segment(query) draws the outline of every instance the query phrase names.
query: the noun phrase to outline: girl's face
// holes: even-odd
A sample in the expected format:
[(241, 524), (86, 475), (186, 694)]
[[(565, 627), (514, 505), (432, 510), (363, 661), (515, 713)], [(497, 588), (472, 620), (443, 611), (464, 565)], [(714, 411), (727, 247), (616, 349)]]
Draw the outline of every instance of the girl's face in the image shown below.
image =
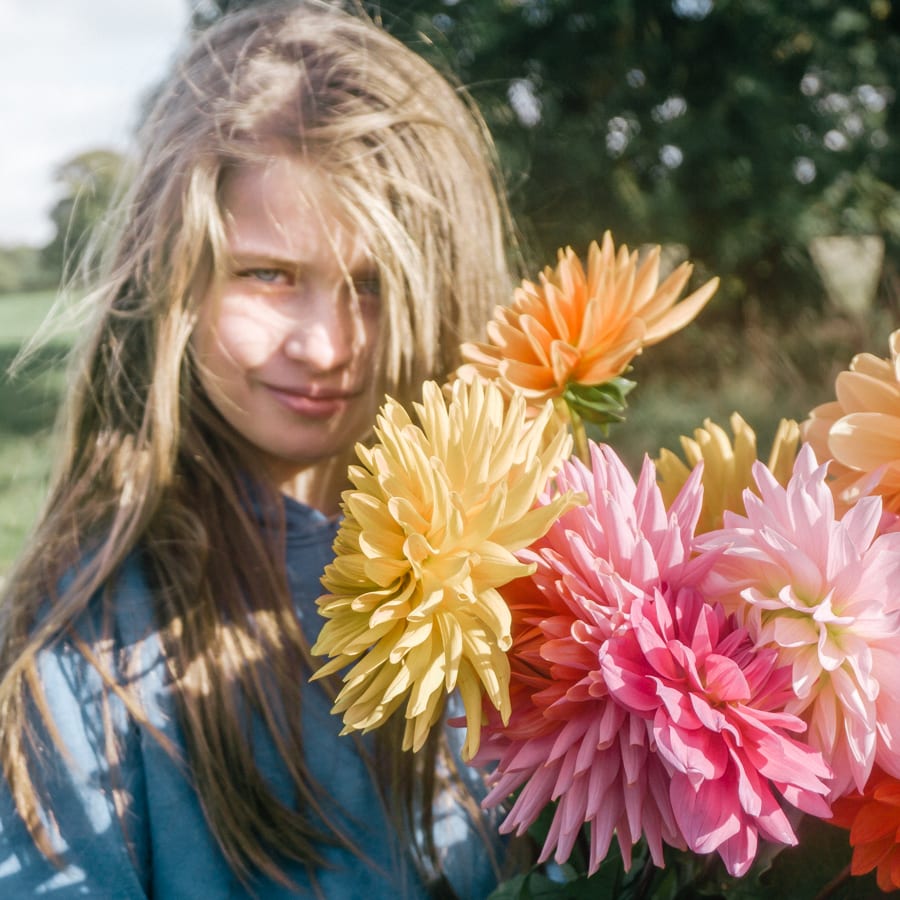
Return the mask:
[(283, 485), (311, 466), (336, 458), (342, 462), (373, 424), (379, 396), (375, 359), (379, 336), (379, 300), (377, 272), (357, 232), (342, 217), (325, 181), (299, 159), (283, 155), (266, 164), (248, 165), (231, 171), (224, 179), (222, 198), (228, 253), (224, 276), (214, 281), (202, 303), (193, 341), (202, 383), (223, 418), (259, 452), (261, 464)]

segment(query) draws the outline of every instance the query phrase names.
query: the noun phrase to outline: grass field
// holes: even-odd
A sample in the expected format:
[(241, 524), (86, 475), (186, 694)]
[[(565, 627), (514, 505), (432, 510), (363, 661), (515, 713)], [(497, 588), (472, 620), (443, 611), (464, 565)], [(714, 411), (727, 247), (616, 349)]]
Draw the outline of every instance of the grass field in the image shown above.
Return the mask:
[(66, 341), (52, 343), (38, 351), (14, 378), (9, 378), (8, 369), (23, 343), (33, 335), (51, 307), (54, 297), (52, 292), (0, 295), (0, 576), (6, 571), (20, 547), (43, 501), (51, 461), (50, 434), (63, 384), (63, 357), (66, 350)]
[(50, 310), (55, 297), (54, 291), (16, 294), (0, 294), (0, 345), (7, 347), (13, 344), (17, 347), (36, 332)]

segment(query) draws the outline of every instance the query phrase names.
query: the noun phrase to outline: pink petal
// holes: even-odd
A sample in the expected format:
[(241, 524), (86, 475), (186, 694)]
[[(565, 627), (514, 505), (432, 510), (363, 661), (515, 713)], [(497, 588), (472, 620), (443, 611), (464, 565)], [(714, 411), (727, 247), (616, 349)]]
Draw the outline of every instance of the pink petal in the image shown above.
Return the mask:
[(730, 659), (714, 653), (708, 656), (705, 661), (706, 688), (720, 701), (724, 702), (746, 700), (750, 698), (750, 687), (740, 668)]
[(712, 852), (740, 830), (740, 820), (734, 799), (716, 782), (703, 782), (696, 788), (692, 787), (686, 776), (675, 773), (672, 778), (670, 793), (672, 808), (679, 828), (684, 836), (689, 849), (699, 853)]

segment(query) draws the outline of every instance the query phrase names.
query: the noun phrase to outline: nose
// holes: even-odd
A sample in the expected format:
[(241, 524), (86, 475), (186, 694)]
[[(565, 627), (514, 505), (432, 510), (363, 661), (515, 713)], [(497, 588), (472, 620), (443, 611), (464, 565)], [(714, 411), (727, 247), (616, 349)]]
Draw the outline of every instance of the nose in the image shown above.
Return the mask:
[(354, 312), (345, 296), (346, 292), (342, 287), (318, 287), (305, 290), (298, 296), (294, 312), (289, 318), (283, 346), (285, 355), (293, 361), (301, 363), (316, 371), (327, 372), (345, 368), (353, 360), (358, 336)]

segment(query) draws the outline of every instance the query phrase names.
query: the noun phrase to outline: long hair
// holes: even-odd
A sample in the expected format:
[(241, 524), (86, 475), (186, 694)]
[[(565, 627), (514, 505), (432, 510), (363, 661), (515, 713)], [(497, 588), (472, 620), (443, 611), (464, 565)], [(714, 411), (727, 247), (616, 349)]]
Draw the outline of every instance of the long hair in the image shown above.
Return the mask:
[[(89, 300), (94, 321), (77, 351), (63, 414), (62, 443), (45, 510), (5, 587), (0, 616), (0, 756), (15, 802), (38, 847), (53, 855), (43, 824), (29, 710), (38, 709), (53, 734), (38, 674), (38, 654), (52, 641), (71, 633), (91, 602), (101, 602), (104, 621), (111, 621), (115, 576), (138, 547), (151, 585), (175, 703), (187, 741), (188, 764), (208, 821), (231, 867), (243, 878), (260, 871), (283, 881), (283, 859), (317, 865), (321, 840), (345, 841), (322, 810), (322, 796), (303, 765), (299, 714), (309, 655), (286, 587), (282, 522), (263, 530), (253, 509), (280, 509), (275, 488), (262, 482), (247, 496), (253, 456), (215, 410), (200, 385), (190, 343), (198, 306), (225, 259), (225, 232), (219, 196), (224, 175), (232, 168), (289, 153), (312, 163), (365, 241), (379, 270), (384, 338), (375, 376), (392, 395), (408, 399), (422, 379), (444, 375), (455, 365), (459, 341), (474, 336), (509, 289), (509, 227), (486, 127), (463, 92), (369, 20), (315, 0), (252, 6), (199, 34), (160, 92), (138, 140), (139, 156)], [(390, 802), (407, 838), (428, 825), (434, 765), (400, 753), (396, 744), (379, 755), (387, 771), (406, 772)], [(300, 798), (297, 811), (278, 802), (256, 765), (246, 734), (248, 709), (262, 715)], [(137, 720), (147, 722), (138, 698), (118, 682), (94, 646), (76, 642)], [(401, 797), (403, 784), (426, 785)], [(235, 804), (234, 778), (241, 780), (240, 803)], [(407, 777), (417, 765), (424, 780)]]

